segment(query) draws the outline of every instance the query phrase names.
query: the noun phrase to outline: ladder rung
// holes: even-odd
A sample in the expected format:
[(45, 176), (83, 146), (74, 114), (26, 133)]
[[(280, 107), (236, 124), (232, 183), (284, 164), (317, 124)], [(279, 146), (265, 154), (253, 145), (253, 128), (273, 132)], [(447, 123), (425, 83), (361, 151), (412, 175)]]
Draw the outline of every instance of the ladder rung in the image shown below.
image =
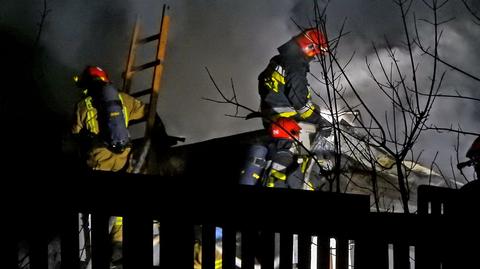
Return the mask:
[(136, 98), (137, 97), (143, 96), (149, 94), (151, 94), (152, 90), (150, 87), (149, 89), (147, 89), (135, 92), (136, 93), (132, 93), (130, 94), (131, 96)]
[(139, 66), (133, 67), (133, 71), (139, 71), (149, 68), (154, 67), (161, 64), (161, 61), (157, 59), (157, 60), (144, 64)]
[(156, 34), (139, 40), (138, 39), (137, 44), (143, 44), (159, 39), (160, 35), (161, 34)]

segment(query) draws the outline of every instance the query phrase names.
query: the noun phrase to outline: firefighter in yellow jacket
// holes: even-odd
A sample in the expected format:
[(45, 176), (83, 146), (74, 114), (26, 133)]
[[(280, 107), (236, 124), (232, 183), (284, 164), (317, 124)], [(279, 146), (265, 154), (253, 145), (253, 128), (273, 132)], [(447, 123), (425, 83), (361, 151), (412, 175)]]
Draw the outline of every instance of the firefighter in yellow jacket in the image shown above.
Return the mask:
[[(125, 93), (119, 91), (114, 87), (107, 74), (103, 69), (97, 66), (87, 66), (80, 76), (75, 77), (76, 84), (83, 92), (84, 96), (76, 105), (73, 125), (71, 131), (76, 136), (80, 146), (80, 151), (87, 167), (92, 170), (96, 170), (116, 172), (126, 170), (131, 149), (130, 136), (128, 129), (129, 121), (142, 119), (146, 114), (147, 105)], [(121, 259), (122, 225), (122, 217), (112, 217), (111, 221), (112, 263), (114, 265)]]
[(76, 104), (74, 123), (71, 130), (79, 139), (86, 164), (91, 170), (97, 170), (117, 172), (125, 169), (131, 149), (128, 127), (129, 121), (141, 119), (146, 115), (146, 105), (140, 101), (127, 94), (118, 91), (113, 85), (106, 72), (99, 67), (95, 66), (87, 66), (80, 76), (75, 77), (76, 85), (84, 91), (84, 97)]

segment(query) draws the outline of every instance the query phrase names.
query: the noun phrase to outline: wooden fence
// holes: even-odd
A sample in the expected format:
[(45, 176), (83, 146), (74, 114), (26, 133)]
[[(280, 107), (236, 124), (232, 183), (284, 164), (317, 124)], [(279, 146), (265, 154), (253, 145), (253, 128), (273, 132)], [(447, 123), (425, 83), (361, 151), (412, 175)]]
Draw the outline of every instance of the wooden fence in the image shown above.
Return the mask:
[[(478, 223), (460, 208), (459, 190), (423, 186), (418, 189), (418, 214), (371, 213), (369, 196), (296, 190), (255, 188), (230, 184), (219, 185), (221, 178), (207, 183), (184, 177), (162, 177), (101, 173), (74, 177), (24, 184), (17, 180), (9, 189), (14, 191), (15, 200), (5, 199), (2, 223), (3, 242), (7, 247), (0, 268), (18, 268), (18, 242), (26, 242), (29, 249), (29, 269), (48, 268), (48, 243), (55, 238), (60, 238), (61, 252), (61, 268), (79, 268), (79, 213), (91, 214), (92, 269), (110, 269), (110, 251), (109, 222), (110, 216), (123, 216), (123, 269), (153, 268), (152, 225), (154, 220), (160, 221), (160, 268), (193, 268), (194, 226), (202, 226), (202, 268), (215, 268), (215, 227), (222, 227), (222, 268), (235, 269), (241, 259), (241, 268), (254, 268), (257, 261), (263, 269), (278, 268), (312, 268), (312, 260), (316, 261), (313, 268), (328, 269), (334, 264), (336, 269), (409, 268), (480, 268), (476, 267), (463, 267), (473, 262), (478, 247), (470, 247), (478, 238), (478, 233), (471, 233), (470, 225)], [(335, 255), (331, 254), (331, 239), (335, 239)], [(240, 247), (237, 238), (238, 234), (242, 237)], [(294, 235), (297, 247), (294, 253)]]

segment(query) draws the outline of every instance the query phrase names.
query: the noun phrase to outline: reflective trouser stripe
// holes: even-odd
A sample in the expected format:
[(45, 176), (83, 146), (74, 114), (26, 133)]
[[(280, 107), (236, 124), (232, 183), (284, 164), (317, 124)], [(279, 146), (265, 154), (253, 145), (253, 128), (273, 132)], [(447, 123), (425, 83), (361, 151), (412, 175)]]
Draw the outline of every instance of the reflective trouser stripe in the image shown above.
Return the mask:
[(275, 178), (273, 177), (269, 177), (267, 180), (266, 187), (271, 188), (273, 188), (275, 184)]
[(215, 269), (219, 269), (222, 268), (222, 259), (217, 259), (215, 262)]
[(307, 166), (308, 165), (310, 161), (308, 157), (304, 156), (306, 157), (301, 158), (303, 159), (301, 167), (301, 172), (304, 173), (306, 172)]
[(272, 176), (278, 179), (282, 180), (286, 180), (286, 174), (280, 171), (279, 171), (272, 169), (271, 173), (271, 177)]

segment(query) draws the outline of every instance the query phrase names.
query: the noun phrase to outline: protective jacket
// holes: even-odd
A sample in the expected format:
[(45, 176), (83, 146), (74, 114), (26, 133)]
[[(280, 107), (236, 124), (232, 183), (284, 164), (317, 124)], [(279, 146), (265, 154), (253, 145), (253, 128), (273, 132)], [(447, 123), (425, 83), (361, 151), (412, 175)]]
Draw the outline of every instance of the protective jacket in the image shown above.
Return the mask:
[[(259, 92), (261, 99), (260, 107), (263, 118), (264, 127), (269, 128), (271, 124), (276, 124), (279, 118), (291, 118), (297, 121), (303, 121), (319, 125), (319, 127), (324, 127), (330, 124), (322, 117), (318, 108), (311, 100), (311, 91), (307, 79), (307, 74), (309, 71), (309, 63), (314, 58), (305, 56), (296, 42), (293, 39), (278, 48), (279, 54), (273, 57), (270, 61), (267, 67), (258, 77), (259, 83)], [(292, 149), (293, 144), (292, 139), (273, 137), (268, 147), (269, 151), (268, 159), (272, 161), (270, 173), (271, 177), (266, 185), (272, 187), (284, 185), (287, 178), (287, 170), (292, 167), (294, 160)]]
[(315, 109), (314, 105), (311, 100), (311, 94), (306, 77), (309, 70), (308, 62), (302, 57), (294, 59), (280, 55), (276, 55), (270, 61), (267, 67), (259, 76), (259, 93), (261, 97), (261, 110), (263, 115), (271, 120), (275, 120), (280, 117), (293, 117), (298, 120), (304, 120), (310, 117)]
[[(87, 165), (94, 170), (112, 171), (116, 172), (122, 169), (127, 162), (131, 148), (127, 147), (124, 151), (117, 153), (110, 151), (101, 134), (106, 130), (102, 130), (102, 126), (99, 122), (98, 111), (94, 99), (87, 95), (77, 103), (76, 108), (74, 123), (71, 130), (73, 134), (81, 134), (90, 137), (89, 145), (85, 156)], [(121, 102), (127, 127), (129, 121), (143, 118), (146, 114), (146, 106), (140, 101), (124, 93), (119, 93), (119, 98)]]
[(278, 48), (279, 54), (273, 57), (270, 61), (267, 67), (259, 76), (259, 93), (261, 97), (261, 102), (260, 106), (263, 116), (271, 120), (275, 120), (280, 117), (292, 117), (298, 121), (307, 121), (314, 123), (323, 124), (319, 109), (314, 104), (311, 99), (311, 92), (306, 75), (309, 71), (309, 63), (313, 58), (305, 56), (296, 42), (292, 39)]

